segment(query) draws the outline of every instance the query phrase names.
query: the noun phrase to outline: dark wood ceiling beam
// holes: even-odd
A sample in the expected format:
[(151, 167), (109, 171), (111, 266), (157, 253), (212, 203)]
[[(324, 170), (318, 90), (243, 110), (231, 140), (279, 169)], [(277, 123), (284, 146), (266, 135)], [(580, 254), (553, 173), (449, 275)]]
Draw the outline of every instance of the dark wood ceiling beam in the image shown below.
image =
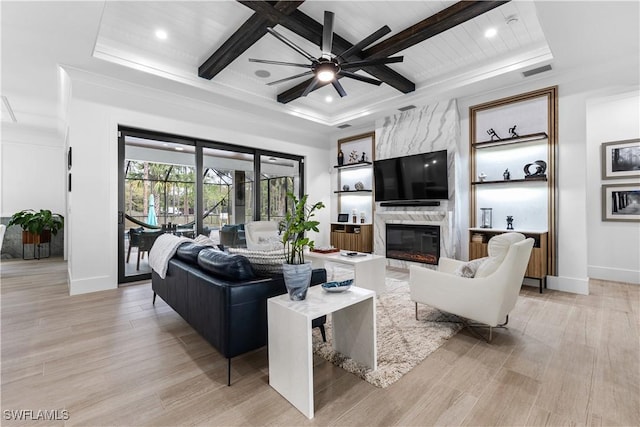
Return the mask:
[[(272, 11), (273, 7), (269, 3), (257, 1), (239, 1), (258, 13), (269, 13), (276, 16), (280, 19), (279, 24), (318, 46), (321, 44), (323, 28), (322, 24), (297, 9), (289, 15), (285, 15)], [(409, 93), (415, 90), (415, 84), (404, 76), (385, 65), (362, 67), (363, 70), (400, 91), (404, 93)], [(312, 79), (309, 79), (277, 95), (278, 102), (287, 103), (300, 97), (304, 91), (309, 85)], [(333, 54), (340, 54), (355, 46), (334, 32), (332, 50)], [(362, 53), (358, 51), (342, 59), (346, 61), (363, 59)], [(327, 83), (317, 84), (316, 89), (323, 87)]]
[[(435, 14), (362, 52), (359, 59), (373, 59), (392, 55), (415, 45), (499, 6), (510, 1), (461, 1)], [(278, 102), (287, 103), (299, 97), (310, 82), (305, 81), (285, 91), (278, 95)], [(297, 11), (291, 14), (291, 18), (297, 18), (303, 12)], [(364, 67), (363, 69), (375, 76), (375, 74)], [(334, 38), (334, 48), (337, 42)], [(286, 19), (285, 23), (290, 22)]]
[(198, 68), (198, 75), (203, 78), (211, 79), (229, 65), (251, 46), (267, 33), (267, 28), (272, 27), (278, 24), (281, 16), (286, 16), (296, 10), (304, 1), (295, 1), (281, 0), (273, 5), (264, 3), (269, 7), (271, 13), (255, 13), (228, 39)]
[(389, 56), (411, 47), (467, 21), (472, 19), (508, 2), (509, 0), (504, 1), (461, 1), (431, 16), (387, 39), (363, 51), (364, 59), (370, 59)]

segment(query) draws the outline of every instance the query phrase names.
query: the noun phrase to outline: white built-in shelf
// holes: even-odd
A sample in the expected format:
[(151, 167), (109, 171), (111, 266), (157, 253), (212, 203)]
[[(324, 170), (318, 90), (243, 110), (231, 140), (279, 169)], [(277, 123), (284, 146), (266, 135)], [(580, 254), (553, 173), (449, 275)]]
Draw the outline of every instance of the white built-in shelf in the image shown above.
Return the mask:
[(544, 131), (539, 133), (529, 134), (516, 137), (497, 140), (485, 141), (478, 142), (471, 145), (477, 149), (495, 147), (505, 145), (538, 141), (548, 139), (548, 135)]

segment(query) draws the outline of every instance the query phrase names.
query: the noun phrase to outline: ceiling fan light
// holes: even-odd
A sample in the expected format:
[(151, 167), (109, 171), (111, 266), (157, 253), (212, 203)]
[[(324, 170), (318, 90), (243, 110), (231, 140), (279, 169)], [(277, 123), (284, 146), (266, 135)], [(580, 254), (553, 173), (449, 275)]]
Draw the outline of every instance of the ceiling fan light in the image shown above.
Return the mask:
[(317, 79), (323, 82), (328, 82), (334, 79), (335, 78), (335, 74), (333, 71), (329, 70), (322, 70), (317, 73)]

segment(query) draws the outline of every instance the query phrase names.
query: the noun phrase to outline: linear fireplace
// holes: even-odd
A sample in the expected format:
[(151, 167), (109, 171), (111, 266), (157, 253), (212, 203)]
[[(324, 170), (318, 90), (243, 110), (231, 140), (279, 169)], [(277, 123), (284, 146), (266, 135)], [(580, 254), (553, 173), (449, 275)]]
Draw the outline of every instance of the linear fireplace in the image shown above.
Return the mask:
[(440, 227), (432, 225), (414, 225), (386, 223), (386, 257), (394, 259), (437, 265), (440, 254)]

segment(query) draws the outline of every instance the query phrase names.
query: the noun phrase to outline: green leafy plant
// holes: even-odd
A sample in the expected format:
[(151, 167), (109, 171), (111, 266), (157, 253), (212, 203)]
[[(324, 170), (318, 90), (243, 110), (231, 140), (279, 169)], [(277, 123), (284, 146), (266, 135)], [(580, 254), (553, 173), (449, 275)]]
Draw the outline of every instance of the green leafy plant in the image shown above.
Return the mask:
[(64, 227), (64, 218), (59, 214), (52, 213), (50, 210), (43, 210), (37, 211), (29, 209), (15, 213), (11, 218), (7, 226), (18, 225), (25, 231), (38, 235), (42, 234), (43, 231), (48, 230), (54, 235), (57, 235), (58, 231)]
[(308, 194), (306, 194), (298, 200), (293, 193), (288, 192), (287, 196), (292, 202), (293, 206), (291, 211), (286, 213), (285, 218), (280, 222), (281, 238), (284, 247), (285, 259), (288, 264), (304, 264), (304, 251), (305, 247), (314, 248), (314, 242), (305, 236), (305, 232), (310, 231), (319, 232), (318, 226), (320, 222), (311, 219), (314, 215), (315, 211), (326, 207), (322, 202), (318, 202), (309, 207), (307, 205)]

